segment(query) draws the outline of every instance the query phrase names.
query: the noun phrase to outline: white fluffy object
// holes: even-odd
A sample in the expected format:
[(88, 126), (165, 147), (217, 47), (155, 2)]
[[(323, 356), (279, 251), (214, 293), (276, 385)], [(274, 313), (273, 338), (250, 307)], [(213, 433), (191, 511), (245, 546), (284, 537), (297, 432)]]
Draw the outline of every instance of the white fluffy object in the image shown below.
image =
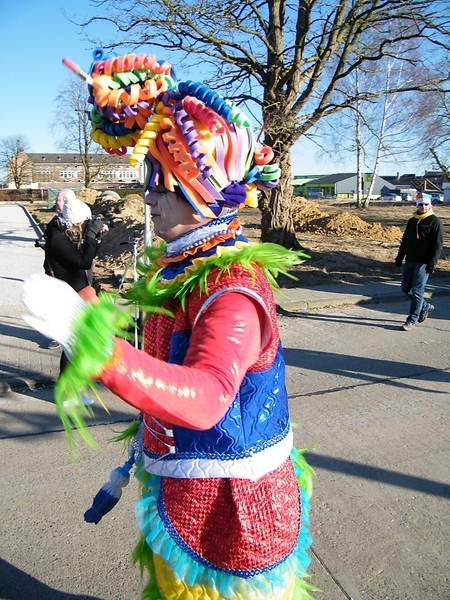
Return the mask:
[(71, 353), (71, 341), (73, 337), (72, 324), (76, 317), (86, 304), (72, 287), (60, 280), (43, 274), (34, 274), (23, 283), (23, 303), (31, 314), (22, 316), (25, 322), (48, 338), (59, 342), (69, 356)]
[(72, 190), (66, 190), (63, 196), (63, 203), (62, 214), (64, 218), (70, 226), (79, 223), (81, 223), (92, 218), (91, 210), (88, 205), (77, 198)]

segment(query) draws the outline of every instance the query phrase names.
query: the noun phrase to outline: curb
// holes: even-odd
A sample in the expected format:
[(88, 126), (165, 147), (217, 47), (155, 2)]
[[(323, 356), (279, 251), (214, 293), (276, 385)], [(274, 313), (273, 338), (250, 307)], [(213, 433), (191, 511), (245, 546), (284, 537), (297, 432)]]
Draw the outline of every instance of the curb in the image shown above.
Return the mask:
[(42, 237), (43, 236), (43, 232), (39, 225), (31, 214), (25, 206), (21, 204), (18, 205), (22, 208), (30, 222), (31, 225), (38, 236), (38, 237)]
[(377, 296), (354, 295), (351, 294), (347, 295), (341, 295), (337, 297), (318, 298), (314, 298), (306, 300), (287, 300), (276, 303), (278, 310), (283, 311), (290, 312), (294, 310), (312, 310), (350, 306), (354, 305), (377, 304), (387, 302), (398, 302), (406, 300), (403, 295), (385, 295), (381, 294)]
[(0, 394), (6, 394), (12, 392), (28, 391), (43, 388), (53, 388), (56, 382), (54, 378), (50, 378), (44, 375), (40, 378), (35, 378), (31, 379), (25, 376), (21, 377), (6, 377), (0, 380)]
[[(408, 300), (404, 293), (384, 293), (368, 295), (360, 294), (342, 294), (336, 295), (332, 292), (317, 291), (313, 289), (311, 298), (285, 299), (276, 300), (276, 306), (280, 314), (303, 310), (314, 310), (350, 306), (372, 304), (378, 304), (392, 302), (404, 302)], [(443, 288), (434, 289), (425, 293), (425, 298), (430, 299), (436, 297), (450, 295), (450, 286)], [(317, 297), (313, 297), (316, 292)]]

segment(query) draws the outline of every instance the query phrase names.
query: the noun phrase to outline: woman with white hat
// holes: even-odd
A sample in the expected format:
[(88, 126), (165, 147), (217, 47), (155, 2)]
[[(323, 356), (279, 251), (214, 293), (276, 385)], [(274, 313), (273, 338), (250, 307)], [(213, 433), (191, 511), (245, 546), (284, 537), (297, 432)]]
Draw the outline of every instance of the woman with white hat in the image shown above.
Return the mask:
[(101, 240), (100, 234), (104, 228), (102, 221), (98, 219), (93, 219), (89, 206), (77, 198), (72, 190), (63, 190), (58, 193), (57, 203), (62, 204), (62, 210), (49, 224), (46, 231), (46, 241), (45, 246), (46, 262), (51, 269), (53, 276), (66, 282), (86, 299), (92, 299), (95, 293), (92, 287), (92, 267), (93, 261), (98, 251)]
[[(98, 251), (101, 240), (100, 234), (104, 227), (101, 219), (93, 219), (89, 206), (77, 198), (71, 189), (59, 191), (55, 204), (60, 207), (60, 212), (51, 220), (47, 227), (45, 235), (45, 264), (49, 274), (56, 278), (66, 282), (86, 301), (96, 301), (97, 297), (92, 284), (92, 269), (93, 261)], [(67, 356), (63, 350), (60, 361), (60, 373), (64, 370), (68, 362)]]

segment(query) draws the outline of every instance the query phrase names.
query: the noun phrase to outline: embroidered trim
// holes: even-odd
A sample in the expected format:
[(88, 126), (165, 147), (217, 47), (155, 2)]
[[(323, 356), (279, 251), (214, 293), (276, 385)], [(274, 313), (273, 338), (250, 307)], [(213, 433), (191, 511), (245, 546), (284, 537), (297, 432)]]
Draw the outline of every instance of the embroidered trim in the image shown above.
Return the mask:
[(185, 251), (201, 245), (211, 238), (228, 232), (228, 226), (232, 221), (236, 220), (237, 211), (234, 212), (223, 217), (216, 218), (170, 242), (167, 243), (165, 251), (165, 257), (173, 257), (183, 253)]
[(265, 443), (263, 448), (253, 448), (235, 455), (221, 458), (220, 454), (196, 455), (189, 457), (186, 452), (183, 459), (171, 454), (160, 455), (143, 449), (143, 455), (145, 470), (152, 474), (177, 478), (232, 478), (256, 480), (280, 466), (290, 454), (293, 444), (293, 435), (291, 427), (280, 436), (277, 436)]

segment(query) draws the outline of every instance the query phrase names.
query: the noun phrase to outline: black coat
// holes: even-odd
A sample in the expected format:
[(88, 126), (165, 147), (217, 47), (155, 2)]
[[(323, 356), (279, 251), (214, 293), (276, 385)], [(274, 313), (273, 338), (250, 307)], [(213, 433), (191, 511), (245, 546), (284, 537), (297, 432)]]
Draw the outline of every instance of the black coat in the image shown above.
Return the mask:
[(399, 263), (406, 257), (406, 262), (426, 264), (435, 269), (443, 247), (443, 228), (440, 220), (436, 215), (432, 214), (420, 220), (413, 217), (409, 219), (403, 235), (397, 258)]
[(99, 241), (96, 237), (99, 229), (97, 223), (90, 221), (86, 227), (82, 243), (79, 248), (74, 242), (69, 239), (60, 220), (56, 216), (48, 223), (45, 234), (45, 253), (44, 270), (49, 274), (68, 283), (77, 292), (92, 283), (92, 264), (99, 247)]

